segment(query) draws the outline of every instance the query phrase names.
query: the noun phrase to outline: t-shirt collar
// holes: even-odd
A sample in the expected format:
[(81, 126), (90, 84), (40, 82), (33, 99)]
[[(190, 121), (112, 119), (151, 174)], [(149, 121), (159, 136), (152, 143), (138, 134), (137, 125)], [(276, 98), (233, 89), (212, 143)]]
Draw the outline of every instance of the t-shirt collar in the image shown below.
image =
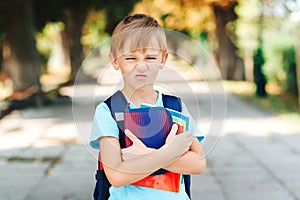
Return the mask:
[[(157, 100), (156, 101), (155, 106), (163, 106), (162, 97), (162, 93), (161, 92), (156, 90), (156, 91), (158, 94)], [(133, 109), (134, 108), (138, 108), (128, 99), (126, 100), (130, 103), (129, 108)]]

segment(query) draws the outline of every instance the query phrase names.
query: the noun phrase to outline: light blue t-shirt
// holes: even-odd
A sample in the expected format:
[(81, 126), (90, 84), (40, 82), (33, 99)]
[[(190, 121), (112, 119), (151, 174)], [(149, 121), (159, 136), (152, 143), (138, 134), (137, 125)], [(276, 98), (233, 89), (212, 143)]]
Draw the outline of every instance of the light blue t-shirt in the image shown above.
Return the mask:
[[(179, 192), (171, 192), (163, 190), (159, 190), (151, 188), (137, 186), (131, 185), (127, 185), (117, 188), (112, 186), (110, 189), (110, 200), (124, 200), (122, 199), (131, 200), (137, 200), (141, 199), (141, 197), (145, 200), (150, 200), (157, 199), (166, 200), (170, 199), (175, 200), (190, 200), (185, 191), (184, 183), (182, 180)], [(117, 124), (111, 115), (110, 109), (108, 107), (105, 103), (100, 103), (96, 108), (93, 124), (92, 133), (91, 132), (90, 143), (91, 147), (100, 151), (99, 138), (103, 136), (111, 136), (119, 139), (119, 132)], [(182, 103), (182, 113), (189, 117), (189, 128), (194, 136), (199, 136), (200, 132), (196, 130), (194, 121), (183, 102)], [(158, 91), (158, 97), (155, 106), (159, 106), (163, 107), (162, 94)], [(130, 101), (130, 108), (136, 108), (136, 106)]]

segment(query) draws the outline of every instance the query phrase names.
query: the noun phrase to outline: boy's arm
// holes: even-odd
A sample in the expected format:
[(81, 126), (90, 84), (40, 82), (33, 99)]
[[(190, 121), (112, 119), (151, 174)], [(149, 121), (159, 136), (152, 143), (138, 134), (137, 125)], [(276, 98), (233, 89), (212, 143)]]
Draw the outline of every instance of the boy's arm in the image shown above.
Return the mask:
[[(163, 168), (173, 162), (177, 159), (185, 152), (189, 149), (192, 141), (192, 136), (190, 132), (186, 132), (175, 136), (171, 143), (166, 144), (159, 149), (148, 154), (145, 154), (129, 160), (123, 160), (120, 147), (119, 140), (113, 137), (108, 137), (108, 136), (100, 138), (101, 154), (101, 159), (104, 167), (105, 173), (111, 184), (116, 187), (122, 186), (139, 180), (147, 176), (161, 168)], [(177, 126), (173, 126), (169, 135), (175, 135), (177, 131)]]
[(118, 187), (135, 182), (151, 174), (153, 172), (148, 170), (144, 172), (140, 169), (134, 173), (133, 169), (129, 170), (126, 170), (126, 164), (127, 165), (132, 164), (122, 160), (121, 154), (121, 150), (119, 142), (119, 140), (113, 137), (102, 137), (100, 140), (101, 151), (100, 152), (105, 173), (109, 181), (113, 186)]
[(176, 173), (187, 174), (196, 174), (203, 173), (206, 167), (206, 161), (205, 156), (200, 143), (196, 137), (194, 137), (193, 141), (189, 150), (185, 153), (178, 159), (169, 165), (163, 168), (165, 169)]

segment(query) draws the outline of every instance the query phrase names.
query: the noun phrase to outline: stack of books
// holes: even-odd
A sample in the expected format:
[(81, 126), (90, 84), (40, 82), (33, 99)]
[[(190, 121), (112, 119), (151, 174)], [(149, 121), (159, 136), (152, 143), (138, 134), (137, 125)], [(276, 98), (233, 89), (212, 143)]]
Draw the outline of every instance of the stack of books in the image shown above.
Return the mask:
[(188, 131), (189, 125), (189, 117), (186, 116), (179, 112), (178, 111), (167, 108), (166, 109), (169, 113), (171, 116), (172, 120), (172, 124), (176, 124), (178, 125), (178, 129), (177, 134), (181, 133), (185, 131)]
[[(172, 126), (175, 122), (178, 126), (177, 134), (181, 133), (188, 130), (189, 124), (189, 117), (188, 117), (177, 111), (170, 109), (162, 107), (154, 107), (150, 105), (146, 104), (142, 104), (140, 108), (132, 109), (127, 109), (124, 113), (124, 125), (125, 129), (128, 129), (148, 147), (157, 149), (164, 145)], [(182, 181), (182, 175), (172, 172), (165, 171), (167, 172), (160, 174), (156, 175), (152, 175), (145, 178), (132, 184), (132, 185), (152, 188), (170, 191), (174, 192), (178, 192)], [(126, 137), (126, 147), (133, 145), (129, 138)]]
[(141, 104), (140, 108), (131, 109), (127, 109), (124, 114), (124, 123), (125, 129), (129, 129), (133, 133), (140, 139), (142, 140), (147, 147), (155, 148), (159, 148), (166, 143), (165, 141), (170, 131), (173, 124), (178, 124), (178, 129), (177, 134), (181, 133), (188, 130), (189, 124), (189, 117), (175, 110), (167, 108), (154, 106), (147, 104)]

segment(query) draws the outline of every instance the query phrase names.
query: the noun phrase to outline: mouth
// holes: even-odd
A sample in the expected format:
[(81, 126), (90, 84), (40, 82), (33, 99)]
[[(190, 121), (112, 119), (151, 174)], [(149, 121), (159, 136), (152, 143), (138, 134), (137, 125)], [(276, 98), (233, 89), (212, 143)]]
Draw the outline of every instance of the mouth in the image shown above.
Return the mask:
[(146, 79), (147, 77), (147, 75), (143, 74), (138, 74), (135, 76), (139, 79)]

